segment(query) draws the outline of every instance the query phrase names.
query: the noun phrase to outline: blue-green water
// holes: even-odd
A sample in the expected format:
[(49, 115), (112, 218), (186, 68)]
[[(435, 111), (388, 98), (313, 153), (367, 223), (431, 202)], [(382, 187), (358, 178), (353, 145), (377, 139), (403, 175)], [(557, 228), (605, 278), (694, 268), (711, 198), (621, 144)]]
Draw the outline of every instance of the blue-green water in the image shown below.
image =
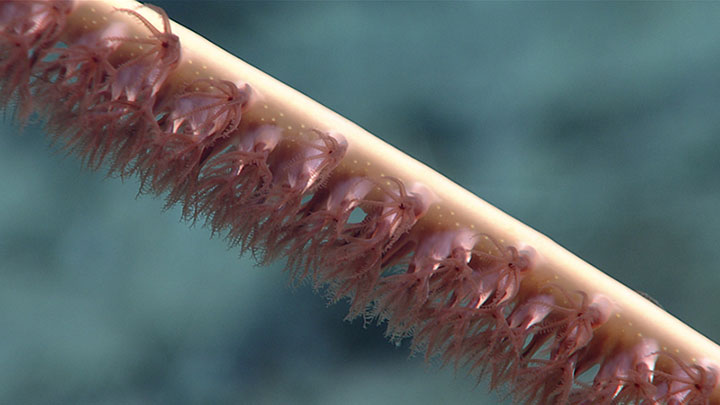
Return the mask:
[[(312, 3), (158, 2), (174, 18), (256, 66), (313, 97), (542, 232), (621, 281), (656, 298), (665, 308), (716, 341), (720, 340), (720, 110), (720, 3)], [(345, 304), (328, 306), (307, 287), (291, 290), (279, 265), (259, 269), (201, 227), (180, 222), (178, 209), (162, 212), (163, 201), (144, 196), (136, 200), (137, 185), (83, 170), (77, 161), (52, 151), (36, 125), (21, 133), (7, 118), (0, 131), (0, 403), (88, 403), (395, 404), (498, 403), (498, 397), (448, 368), (440, 372), (385, 341), (382, 328), (343, 321)]]

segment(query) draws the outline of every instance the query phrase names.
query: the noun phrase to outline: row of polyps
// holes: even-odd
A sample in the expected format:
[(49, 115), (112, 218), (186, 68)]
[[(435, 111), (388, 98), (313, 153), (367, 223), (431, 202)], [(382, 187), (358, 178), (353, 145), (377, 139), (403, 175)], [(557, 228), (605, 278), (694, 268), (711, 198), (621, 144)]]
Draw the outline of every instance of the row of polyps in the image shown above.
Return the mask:
[[(135, 124), (152, 126), (147, 132), (156, 138), (150, 148), (161, 149), (162, 155), (151, 154), (156, 157), (187, 151), (188, 146), (167, 140), (168, 135), (192, 135), (180, 139), (210, 147), (210, 158), (215, 150), (224, 151), (206, 140), (231, 134), (239, 125), (243, 111), (249, 106), (251, 90), (247, 84), (211, 79), (200, 79), (185, 85), (184, 91), (162, 94), (163, 87), (177, 66), (180, 55), (179, 38), (171, 32), (169, 19), (161, 9), (153, 7), (162, 19), (162, 27), (157, 27), (135, 10), (117, 9), (113, 12), (124, 14), (137, 21), (148, 32), (145, 38), (132, 33), (126, 24), (93, 19), (85, 21), (85, 32), (66, 46), (43, 50), (45, 59), (33, 68), (38, 77), (49, 79), (44, 83), (34, 83), (41, 87), (50, 83), (60, 98), (74, 92), (80, 99), (70, 98), (72, 104), (65, 106), (88, 132), (98, 133), (121, 126), (128, 127)], [(239, 136), (230, 137), (233, 151), (241, 153), (267, 151), (274, 182), (289, 190), (304, 193), (323, 180), (322, 174), (340, 158), (344, 149), (342, 136), (336, 134), (331, 137), (340, 147), (330, 144), (330, 138), (321, 136), (309, 140), (298, 137), (292, 140), (297, 143), (288, 154), (270, 153), (279, 145), (281, 135), (276, 127), (262, 126)], [(19, 33), (36, 40), (32, 46), (53, 45), (49, 42), (39, 44), (37, 38), (57, 37), (73, 2), (52, 1), (28, 3), (3, 3), (3, 31)], [(381, 200), (365, 199), (365, 206), (377, 205), (381, 212), (371, 232), (365, 225), (366, 240), (378, 240), (390, 234), (380, 250), (384, 252), (404, 233), (426, 207), (416, 208), (411, 212), (403, 206)], [(397, 187), (397, 193), (404, 194), (404, 185), (383, 180), (375, 184), (394, 200), (392, 187)], [(240, 175), (244, 163), (240, 161), (234, 168), (234, 175)], [(115, 140), (106, 141), (109, 147), (116, 146)], [(141, 142), (138, 153), (149, 146)], [(174, 145), (177, 151), (167, 150), (166, 145)], [(334, 152), (339, 153), (337, 158), (328, 155)], [(88, 77), (93, 79), (90, 83), (83, 80)], [(410, 191), (421, 196), (422, 191)], [(99, 145), (91, 142), (91, 148)]]
[(654, 339), (644, 338), (632, 344), (618, 343), (609, 350), (600, 362), (600, 366), (591, 383), (578, 390), (576, 394), (578, 404), (634, 403), (667, 404), (677, 405), (682, 404), (708, 404), (710, 396), (720, 380), (720, 369), (710, 361), (703, 359), (691, 365), (671, 353), (661, 350)]
[[(275, 125), (248, 125), (238, 132), (242, 114), (250, 101), (251, 89), (245, 84), (205, 78), (186, 84), (184, 90), (163, 94), (163, 86), (172, 73), (179, 57), (179, 45), (163, 12), (162, 32), (132, 10), (117, 10), (139, 20), (151, 34), (146, 38), (130, 37), (122, 25), (110, 25), (78, 40), (64, 51), (56, 50), (57, 60), (69, 62), (55, 71), (51, 81), (67, 90), (85, 76), (93, 78), (91, 95), (96, 101), (71, 101), (74, 106), (104, 108), (107, 117), (121, 117), (121, 125), (150, 124), (155, 144), (141, 144), (127, 156), (155, 147), (166, 160), (181, 159), (178, 155), (192, 147), (203, 152), (193, 162), (202, 168), (197, 179), (206, 186), (196, 185), (191, 202), (214, 197), (220, 175), (230, 183), (254, 186), (232, 190), (233, 199), (244, 201), (234, 214), (252, 212), (264, 214), (240, 220), (259, 223), (249, 233), (258, 242), (271, 243), (271, 236), (281, 236), (280, 253), (307, 258), (317, 269), (320, 280), (333, 286), (339, 295), (348, 295), (364, 309), (373, 300), (380, 316), (406, 317), (403, 327), (414, 328), (420, 339), (430, 339), (439, 329), (446, 342), (442, 345), (447, 351), (454, 341), (469, 341), (480, 333), (499, 330), (466, 327), (468, 310), (482, 326), (499, 314), (507, 336), (527, 336), (513, 349), (522, 363), (516, 374), (505, 374), (532, 388), (531, 397), (545, 395), (557, 397), (561, 390), (547, 383), (544, 371), (552, 372), (547, 358), (535, 357), (546, 346), (550, 358), (560, 358), (562, 367), (580, 370), (597, 360), (582, 354), (593, 338), (593, 330), (603, 324), (608, 308), (600, 297), (571, 298), (559, 306), (556, 297), (568, 292), (538, 293), (519, 298), (520, 283), (529, 267), (525, 257), (514, 248), (502, 246), (490, 237), (466, 231), (420, 230), (414, 227), (432, 201), (431, 194), (420, 185), (389, 178), (371, 179), (362, 176), (330, 179), (327, 188), (320, 188), (344, 153), (342, 136), (315, 131), (287, 139)], [(582, 395), (602, 397), (594, 392), (610, 392), (607, 397), (683, 403), (704, 401), (717, 381), (717, 371), (701, 362), (691, 366), (669, 355), (663, 357), (674, 364), (655, 371), (654, 364), (659, 355), (649, 342), (637, 353), (631, 348), (604, 357), (591, 390)], [(62, 27), (63, 2), (40, 3), (3, 3), (0, 21), (6, 39), (23, 31), (26, 48), (42, 46)], [(236, 182), (246, 174), (248, 165), (266, 165), (266, 175), (256, 182)], [(324, 229), (323, 237), (306, 236), (293, 222), (309, 227), (319, 217), (332, 220), (312, 229)], [(383, 276), (381, 271), (404, 260), (410, 261), (405, 273)], [(360, 206), (366, 213), (364, 220), (350, 224), (350, 213)], [(643, 382), (651, 382), (655, 393), (631, 392)], [(170, 135), (183, 141), (171, 151), (167, 147)], [(206, 205), (205, 214), (216, 215), (220, 205)], [(279, 221), (273, 218), (276, 212), (288, 207)], [(22, 85), (10, 81), (10, 92)], [(312, 194), (310, 200), (301, 205), (302, 198)], [(19, 56), (38, 55), (27, 50)], [(127, 147), (126, 141), (109, 145)], [(403, 308), (415, 308), (419, 311), (403, 312)], [(92, 60), (105, 57), (107, 64)], [(447, 331), (466, 331), (448, 336)], [(100, 130), (116, 125), (104, 123)], [(158, 165), (149, 159), (146, 165)]]
[[(70, 105), (64, 105), (91, 132), (107, 131), (118, 125), (128, 127), (135, 124), (150, 126), (144, 132), (155, 138), (155, 149), (173, 145), (176, 150), (163, 150), (163, 155), (171, 155), (175, 152), (183, 152), (196, 145), (211, 152), (217, 138), (228, 137), (240, 124), (243, 112), (249, 107), (252, 91), (247, 84), (207, 78), (202, 78), (180, 85), (166, 86), (178, 64), (181, 50), (179, 38), (171, 32), (168, 16), (161, 9), (152, 7), (162, 18), (162, 29), (158, 29), (137, 11), (126, 9), (116, 9), (115, 13), (123, 13), (140, 22), (150, 35), (142, 37), (132, 34), (127, 25), (120, 23), (97, 24), (95, 19), (84, 33), (66, 46), (44, 50), (44, 60), (34, 69), (38, 77), (48, 78), (58, 97), (65, 99), (71, 94), (77, 94)], [(303, 151), (271, 164), (276, 174), (275, 179), (281, 178), (289, 188), (299, 187), (305, 191), (318, 181), (327, 161), (323, 153), (339, 152), (340, 157), (329, 159), (337, 162), (344, 151), (344, 144), (339, 148), (330, 145), (327, 137), (319, 136), (309, 140), (298, 137), (294, 140)], [(232, 138), (238, 151), (250, 152), (258, 148), (255, 144), (264, 145), (265, 149), (274, 149), (279, 142), (279, 135), (272, 135), (278, 131), (263, 129)], [(28, 20), (34, 8), (30, 7), (13, 13), (23, 14), (12, 20)], [(179, 145), (176, 139), (167, 139), (172, 135), (185, 135)], [(342, 137), (338, 135), (334, 137), (336, 143), (343, 144)], [(97, 78), (91, 82), (84, 81), (86, 77)], [(255, 134), (260, 134), (262, 139), (255, 139)]]
[[(558, 286), (549, 284), (544, 291), (527, 294), (520, 300), (513, 302), (520, 281), (529, 264), (527, 256), (519, 255), (513, 247), (504, 247), (488, 236), (477, 235), (465, 230), (429, 233), (417, 243), (406, 273), (388, 276), (380, 281), (378, 316), (387, 318), (391, 334), (402, 337), (410, 329), (417, 343), (428, 355), (442, 354), (445, 361), (463, 362), (472, 368), (491, 369), (494, 379), (516, 385), (521, 399), (585, 403), (611, 403), (614, 399), (628, 401), (653, 401), (657, 403), (705, 403), (717, 382), (718, 374), (712, 365), (703, 363), (690, 366), (675, 357), (660, 352), (653, 340), (646, 340), (629, 347), (617, 342), (610, 354), (597, 351), (605, 346), (607, 334), (597, 338), (593, 332), (607, 322), (613, 310), (612, 302), (600, 295), (589, 297), (581, 293), (569, 293)], [(447, 271), (448, 261), (451, 257), (457, 278), (467, 278), (446, 290), (430, 281), (439, 273), (452, 274)], [(596, 364), (600, 365), (591, 387), (578, 384), (573, 380)], [(654, 370), (658, 357), (673, 361), (661, 370)], [(478, 239), (489, 241), (495, 246), (488, 250), (477, 248)], [(473, 274), (477, 275), (475, 281), (468, 279)], [(441, 280), (451, 285), (451, 280)]]

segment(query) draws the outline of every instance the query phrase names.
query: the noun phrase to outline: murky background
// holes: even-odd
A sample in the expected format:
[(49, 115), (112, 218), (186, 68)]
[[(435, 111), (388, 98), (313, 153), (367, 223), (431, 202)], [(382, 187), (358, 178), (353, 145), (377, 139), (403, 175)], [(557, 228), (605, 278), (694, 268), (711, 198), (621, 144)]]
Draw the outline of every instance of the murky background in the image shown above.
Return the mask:
[[(173, 18), (354, 121), (542, 232), (629, 286), (648, 293), (671, 312), (716, 341), (720, 340), (720, 77), (720, 4), (710, 3), (296, 3), (177, 2), (158, 2)], [(192, 228), (180, 221), (178, 208), (163, 212), (163, 201), (146, 196), (135, 199), (138, 185), (83, 170), (77, 160), (53, 151), (38, 125), (31, 125), (21, 134), (7, 116), (0, 132), (0, 403), (144, 404), (149, 403), (326, 404), (384, 404), (499, 403), (499, 397), (449, 367), (440, 371), (383, 339), (383, 327), (343, 321), (346, 304), (328, 305), (308, 287), (289, 289), (280, 265), (260, 268), (199, 225)]]

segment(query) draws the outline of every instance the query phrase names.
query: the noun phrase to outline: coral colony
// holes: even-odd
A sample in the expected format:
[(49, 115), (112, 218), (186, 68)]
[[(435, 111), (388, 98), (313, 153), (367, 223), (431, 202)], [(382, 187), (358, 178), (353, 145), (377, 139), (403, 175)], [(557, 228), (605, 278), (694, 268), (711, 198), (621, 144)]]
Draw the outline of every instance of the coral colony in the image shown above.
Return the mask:
[(105, 167), (122, 177), (139, 176), (143, 192), (167, 195), (169, 205), (180, 204), (187, 219), (200, 220), (263, 263), (283, 257), (295, 281), (310, 280), (315, 287), (326, 289), (333, 300), (349, 299), (351, 316), (366, 316), (387, 324), (387, 334), (394, 339), (411, 338), (413, 350), (489, 379), (490, 387), (506, 386), (515, 401), (548, 404), (648, 403), (687, 404), (720, 403), (715, 389), (720, 371), (715, 363), (701, 358), (691, 360), (661, 346), (656, 337), (627, 338), (609, 323), (617, 315), (614, 301), (601, 293), (570, 289), (565, 284), (533, 279), (538, 252), (533, 245), (511, 245), (490, 230), (430, 220), (432, 211), (441, 207), (445, 198), (426, 184), (376, 172), (348, 157), (353, 142), (339, 131), (279, 123), (253, 81), (198, 73), (198, 60), (184, 58), (183, 37), (175, 34), (163, 9), (127, 2), (125, 6), (66, 1), (1, 1), (0, 6), (0, 103), (22, 122), (37, 113), (56, 143), (94, 169)]

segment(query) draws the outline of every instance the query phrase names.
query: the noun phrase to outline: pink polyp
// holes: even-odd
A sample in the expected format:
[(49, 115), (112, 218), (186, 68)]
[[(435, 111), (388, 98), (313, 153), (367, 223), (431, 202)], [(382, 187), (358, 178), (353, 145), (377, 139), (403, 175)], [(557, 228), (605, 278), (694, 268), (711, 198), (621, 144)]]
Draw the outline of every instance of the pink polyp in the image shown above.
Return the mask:
[[(482, 368), (481, 376), (491, 369), (492, 378), (491, 383), (495, 386), (505, 381), (515, 383), (518, 375), (528, 364), (528, 358), (524, 355), (529, 351), (526, 342), (533, 332), (533, 326), (542, 323), (551, 312), (555, 300), (553, 296), (546, 294), (542, 294), (531, 297), (519, 304), (507, 315), (506, 303), (491, 307), (484, 311), (491, 315), (494, 322), (492, 328), (478, 333), (474, 341), (482, 342), (487, 346), (482, 349), (477, 349), (474, 355), (469, 356), (469, 361), (473, 368)], [(531, 340), (530, 345), (534, 344)]]
[(216, 80), (199, 80), (187, 86), (188, 90), (176, 97), (175, 101), (168, 109), (168, 115), (164, 127), (166, 131), (174, 133), (189, 133), (193, 135), (200, 141), (210, 137), (227, 134), (233, 131), (238, 127), (243, 113), (250, 99), (250, 88), (247, 84), (239, 88), (233, 82)]
[(274, 164), (272, 168), (274, 174), (273, 185), (284, 193), (299, 195), (322, 183), (329, 173), (329, 169), (335, 168), (343, 157), (347, 148), (347, 141), (339, 134), (332, 134), (314, 130), (314, 136), (310, 139), (299, 138), (290, 140), (291, 144), (290, 149), (292, 154)]
[(526, 330), (535, 325), (540, 323), (548, 316), (551, 311), (555, 301), (553, 296), (548, 294), (541, 294), (530, 298), (515, 308), (508, 318), (509, 327), (516, 329)]
[(362, 241), (367, 245), (371, 245), (375, 248), (380, 248), (381, 253), (387, 252), (399, 238), (409, 230), (424, 213), (430, 202), (423, 199), (428, 198), (428, 194), (408, 192), (405, 185), (399, 179), (385, 176), (384, 181), (376, 182), (376, 189), (381, 192), (381, 198), (377, 200), (364, 200), (361, 205), (368, 215), (360, 226), (352, 226), (345, 230), (343, 237), (350, 241)]
[(73, 10), (74, 2), (66, 0), (50, 0), (46, 1), (38, 0), (26, 0), (22, 1), (6, 1), (0, 4), (0, 31), (7, 33), (21, 34), (29, 39), (30, 48), (38, 47), (43, 48), (54, 45), (55, 41), (64, 28), (67, 16)]
[(245, 227), (236, 227), (231, 236), (234, 243), (240, 244), (244, 250), (251, 249), (261, 254), (258, 250), (272, 244), (281, 237), (289, 222), (295, 219), (301, 208), (303, 197), (316, 190), (324, 181), (340, 162), (345, 153), (347, 146), (342, 136), (315, 130), (295, 137), (283, 139), (268, 157), (267, 166), (271, 174), (270, 183), (263, 183), (263, 189), (255, 194), (244, 206), (245, 215), (254, 219), (252, 225)]
[(621, 346), (613, 353), (603, 361), (594, 379), (592, 386), (582, 391), (586, 397), (599, 401), (608, 402), (615, 398), (628, 402), (634, 401), (649, 400), (655, 396), (655, 388), (652, 384), (653, 372), (657, 358), (658, 345), (654, 340), (645, 339), (630, 348)]
[(555, 338), (551, 351), (551, 357), (562, 357), (569, 356), (583, 348), (589, 343), (593, 336), (593, 330), (607, 322), (614, 308), (613, 304), (606, 298), (598, 294), (590, 300), (585, 293), (578, 292), (581, 296), (581, 303), (571, 301), (572, 308), (568, 310), (567, 314), (563, 316), (562, 325)]
[(347, 224), (340, 236), (343, 246), (348, 246), (347, 253), (352, 256), (363, 255), (367, 252), (373, 251), (379, 254), (387, 252), (399, 238), (413, 226), (419, 217), (417, 207), (423, 195), (408, 194), (403, 183), (393, 178), (387, 178), (388, 184), (375, 182), (375, 189), (381, 193), (380, 200), (366, 199), (359, 204), (367, 214), (364, 220), (358, 224)]
[(491, 243), (491, 248), (488, 252), (477, 246), (471, 251), (472, 255), (461, 278), (453, 282), (458, 286), (452, 288), (457, 291), (448, 302), (452, 305), (468, 305), (476, 308), (496, 306), (513, 299), (518, 293), (521, 280), (529, 269), (529, 257), (520, 253), (513, 247), (505, 247), (495, 240), (486, 235), (478, 235), (478, 239), (485, 239)]
[(323, 211), (339, 214), (338, 217), (343, 217), (350, 213), (354, 208), (358, 206), (362, 199), (365, 198), (372, 189), (373, 183), (362, 177), (354, 177), (340, 182), (329, 188), (329, 193), (324, 205)]
[(407, 187), (408, 194), (415, 196), (415, 200), (416, 202), (414, 208), (416, 217), (420, 217), (426, 213), (431, 205), (435, 203), (440, 202), (440, 198), (432, 190), (422, 183), (418, 182), (411, 182)]
[[(265, 165), (268, 156), (276, 147), (282, 136), (282, 131), (277, 127), (268, 125), (264, 125), (237, 136), (232, 137), (227, 144), (218, 148), (222, 153), (216, 156), (212, 162), (206, 165), (209, 169), (205, 174), (207, 177), (213, 169), (217, 167), (223, 167), (230, 170), (225, 175), (238, 177), (248, 164)], [(268, 176), (272, 175), (266, 166)], [(224, 164), (229, 163), (230, 167)]]
[(282, 131), (277, 127), (269, 125), (264, 125), (243, 135), (235, 137), (232, 142), (235, 146), (237, 151), (251, 152), (268, 151), (273, 151), (282, 138)]
[[(361, 201), (372, 189), (373, 183), (362, 177), (352, 177), (348, 178), (341, 176), (336, 179), (331, 179), (327, 186), (316, 191), (311, 199), (304, 204), (299, 210), (295, 221), (288, 221), (284, 226), (275, 240), (269, 240), (265, 260), (271, 260), (279, 255), (284, 254), (289, 257), (288, 268), (293, 272), (295, 280), (299, 281), (306, 278), (315, 267), (319, 257), (323, 255), (323, 250), (329, 242), (337, 239), (343, 227), (349, 221), (351, 214)], [(314, 281), (318, 282), (317, 276)]]
[(177, 66), (180, 56), (180, 45), (179, 38), (170, 31), (169, 19), (162, 9), (147, 5), (162, 16), (164, 32), (160, 31), (139, 13), (133, 10), (125, 9), (117, 9), (116, 11), (131, 15), (143, 24), (150, 31), (151, 36), (145, 39), (139, 39), (123, 37), (109, 37), (108, 40), (129, 44), (149, 45), (150, 49), (122, 63), (118, 66), (112, 79), (111, 96), (113, 100), (125, 99), (131, 102), (140, 99), (144, 101), (153, 100), (170, 73)]
[(366, 213), (364, 220), (359, 223), (345, 225), (336, 239), (328, 242), (322, 249), (323, 256), (318, 264), (320, 271), (318, 275), (319, 283), (329, 283), (336, 299), (350, 295), (353, 299), (351, 316), (365, 312), (371, 300), (371, 295), (375, 288), (382, 272), (383, 255), (389, 252), (394, 243), (414, 225), (423, 212), (421, 207), (430, 205), (419, 201), (425, 197), (421, 194), (408, 193), (404, 184), (400, 180), (388, 177), (379, 182), (373, 181), (375, 187), (370, 198), (362, 200), (359, 205)]
[[(200, 176), (201, 167), (216, 150), (226, 151), (216, 142), (237, 129), (250, 96), (248, 87), (239, 90), (232, 82), (204, 79), (193, 82), (186, 91), (175, 97), (168, 97), (170, 101), (166, 102), (151, 114), (151, 119), (155, 121), (155, 116), (161, 117), (157, 122), (153, 122), (156, 136), (150, 139), (145, 151), (137, 151), (141, 156), (138, 160), (142, 178), (153, 178), (153, 188), (161, 192), (169, 189), (171, 193), (169, 199), (171, 203), (182, 200), (185, 202), (185, 215), (190, 216), (195, 207), (189, 209), (188, 205), (196, 200), (193, 196), (201, 186), (197, 184)], [(134, 103), (130, 101), (115, 100), (115, 104)], [(240, 167), (235, 170), (239, 173)]]
[[(535, 399), (542, 403), (566, 403), (573, 391), (575, 372), (580, 366), (584, 370), (589, 367), (584, 357), (593, 357), (590, 343), (594, 336), (594, 330), (605, 323), (615, 308), (609, 300), (599, 295), (589, 298), (586, 293), (579, 291), (574, 296), (558, 285), (549, 284), (563, 300), (560, 306), (555, 295), (555, 304), (547, 305), (551, 310), (544, 320), (529, 327), (527, 331), (533, 338), (524, 346), (514, 378), (514, 384), (520, 393), (519, 400)], [(511, 324), (523, 324), (514, 320)]]
[(415, 269), (426, 269), (435, 270), (443, 259), (451, 257), (451, 253), (456, 251), (460, 252), (464, 252), (459, 259), (469, 260), (470, 254), (470, 249), (474, 246), (476, 237), (475, 233), (467, 229), (458, 230), (435, 232), (421, 239), (416, 250), (410, 265), (410, 271), (418, 271)]
[[(203, 166), (196, 186), (193, 191), (190, 205), (194, 211), (194, 217), (201, 213), (207, 215), (214, 231), (219, 231), (228, 227), (236, 229), (230, 233), (239, 232), (248, 221), (241, 216), (243, 208), (266, 189), (271, 181), (272, 174), (267, 166), (267, 159), (282, 137), (282, 131), (275, 126), (265, 125), (240, 133), (236, 133), (219, 145)], [(238, 220), (246, 221), (241, 224)]]
[(661, 357), (672, 362), (672, 368), (669, 372), (656, 370), (654, 380), (657, 390), (656, 400), (669, 404), (707, 404), (711, 394), (720, 381), (720, 366), (702, 358), (694, 364), (688, 364), (677, 356), (668, 352), (659, 352)]
[(114, 73), (115, 69), (110, 61), (111, 54), (117, 50), (118, 43), (106, 40), (109, 36), (118, 35), (126, 28), (120, 24), (112, 24), (103, 30), (86, 33), (70, 47), (64, 48), (53, 48), (46, 53), (54, 58), (37, 63), (36, 70), (37, 78), (53, 85), (42, 88), (42, 95), (50, 97), (63, 104), (64, 110), (73, 112), (73, 117), (84, 113), (108, 99), (109, 89), (110, 84), (109, 79)]
[[(264, 166), (268, 156), (276, 147), (282, 138), (282, 129), (272, 125), (263, 125), (232, 134), (226, 139), (217, 144), (206, 158), (203, 170), (204, 177), (220, 174), (224, 177), (229, 176), (238, 176), (248, 164), (260, 164), (261, 159)], [(269, 168), (267, 168), (268, 174), (270, 176)]]
[(23, 122), (27, 120), (35, 107), (31, 91), (32, 72), (33, 68), (42, 57), (45, 51), (55, 44), (65, 26), (67, 17), (72, 9), (72, 2), (64, 1), (26, 1), (24, 2), (3, 2), (0, 6), (0, 107), (5, 106), (13, 100), (16, 104), (16, 113), (19, 120)]
[(321, 219), (325, 222), (331, 235), (328, 235), (334, 239), (340, 236), (342, 229), (347, 223), (353, 210), (357, 207), (373, 188), (373, 183), (363, 177), (351, 177), (332, 182), (328, 187), (318, 191), (301, 209), (299, 213), (301, 217), (298, 222), (301, 226), (308, 223)]
[(388, 319), (388, 333), (399, 337), (418, 321), (419, 312), (428, 301), (431, 294), (431, 277), (449, 262), (453, 262), (457, 266), (463, 266), (463, 262), (468, 260), (470, 248), (474, 243), (475, 235), (467, 229), (437, 232), (419, 236), (420, 241), (416, 245), (412, 245), (414, 253), (405, 273), (387, 276), (380, 279), (378, 289), (375, 295), (373, 312), (380, 320)]

